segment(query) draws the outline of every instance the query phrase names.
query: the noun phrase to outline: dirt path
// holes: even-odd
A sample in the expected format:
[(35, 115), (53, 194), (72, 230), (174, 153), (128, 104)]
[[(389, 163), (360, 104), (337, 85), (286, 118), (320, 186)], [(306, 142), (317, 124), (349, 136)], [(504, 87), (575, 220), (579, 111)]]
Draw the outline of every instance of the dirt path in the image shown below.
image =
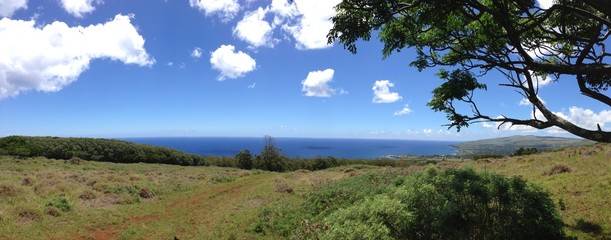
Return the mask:
[(227, 214), (236, 214), (245, 209), (236, 208), (235, 206), (244, 206), (252, 202), (252, 197), (255, 191), (263, 185), (270, 182), (274, 176), (268, 174), (244, 177), (234, 182), (223, 184), (213, 185), (203, 191), (189, 198), (177, 200), (169, 203), (154, 213), (141, 216), (136, 216), (120, 224), (106, 226), (102, 226), (92, 230), (87, 230), (89, 236), (77, 236), (72, 239), (76, 240), (85, 239), (107, 240), (105, 239), (117, 239), (129, 229), (146, 229), (153, 232), (148, 232), (138, 235), (146, 235), (153, 238), (162, 236), (164, 234), (155, 233), (155, 226), (162, 225), (172, 225), (175, 227), (170, 227), (176, 234), (172, 237), (181, 238), (176, 235), (194, 235), (187, 229), (195, 227), (200, 229), (205, 228), (213, 229), (215, 226), (226, 223)]

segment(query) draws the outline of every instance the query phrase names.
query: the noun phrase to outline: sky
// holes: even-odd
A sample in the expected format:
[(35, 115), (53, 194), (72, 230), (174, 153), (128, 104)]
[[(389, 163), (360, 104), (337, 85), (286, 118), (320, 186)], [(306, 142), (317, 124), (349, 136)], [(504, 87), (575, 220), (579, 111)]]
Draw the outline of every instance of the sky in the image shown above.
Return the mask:
[[(525, 127), (504, 125), (499, 129), (493, 123), (477, 123), (458, 132), (443, 125), (448, 123), (445, 114), (433, 111), (425, 105), (432, 97), (431, 91), (442, 82), (434, 75), (438, 69), (427, 69), (420, 72), (408, 65), (416, 56), (414, 50), (408, 49), (382, 59), (382, 44), (376, 39), (357, 43), (358, 53), (353, 55), (338, 44), (327, 44), (326, 34), (332, 25), (329, 18), (334, 15), (333, 7), (338, 0), (200, 0), (101, 1), (96, 0), (0, 0), (0, 136), (17, 135), (91, 137), (213, 136), (278, 137), (365, 138), (462, 141), (520, 134), (537, 135), (571, 136), (556, 128), (538, 131)], [(611, 130), (611, 112), (603, 105), (580, 95), (576, 83), (569, 79), (564, 81), (543, 81), (540, 94), (551, 110), (581, 126), (592, 128), (598, 123), (606, 130)], [(531, 106), (512, 90), (498, 85), (504, 82), (501, 76), (489, 74), (479, 81), (488, 84), (488, 91), (476, 94), (480, 109), (489, 115), (528, 118), (533, 115)], [(549, 5), (549, 1), (539, 1), (542, 7)]]

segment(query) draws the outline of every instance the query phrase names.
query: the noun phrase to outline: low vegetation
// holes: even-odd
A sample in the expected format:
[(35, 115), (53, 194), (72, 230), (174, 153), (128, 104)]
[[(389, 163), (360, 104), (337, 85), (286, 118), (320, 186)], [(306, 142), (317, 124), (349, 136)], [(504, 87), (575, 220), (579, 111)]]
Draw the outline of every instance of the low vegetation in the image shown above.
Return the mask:
[[(486, 173), (477, 173), (473, 169), (449, 170), (439, 171), (433, 167), (426, 171), (407, 175), (390, 172), (369, 173), (339, 181), (313, 191), (307, 195), (301, 208), (286, 208), (287, 212), (278, 211), (274, 217), (265, 216), (260, 224), (270, 230), (281, 229), (283, 225), (293, 225), (296, 229), (289, 233), (292, 238), (321, 239), (565, 239), (562, 222), (551, 197), (543, 190), (517, 177), (506, 178), (496, 174)], [(286, 218), (279, 222), (269, 220), (298, 214), (302, 218)], [(280, 232), (286, 236), (288, 232)]]
[[(335, 159), (342, 164), (333, 165), (333, 158), (290, 160), (294, 164), (302, 161), (318, 171), (288, 167), (280, 173), (256, 169), (223, 168), (210, 166), (187, 166), (137, 163), (133, 164), (111, 163), (70, 158), (60, 161), (42, 157), (24, 158), (0, 155), (0, 239), (185, 239), (295, 239), (375, 238), (379, 239), (432, 238), (524, 238), (543, 239), (550, 238), (605, 239), (611, 235), (611, 209), (610, 144), (597, 145), (512, 157), (457, 161), (414, 162), (397, 160), (397, 167), (382, 167)], [(257, 156), (249, 154), (254, 168), (257, 164)], [(238, 155), (233, 161), (234, 166), (240, 164)], [(510, 215), (514, 218), (501, 218)]]

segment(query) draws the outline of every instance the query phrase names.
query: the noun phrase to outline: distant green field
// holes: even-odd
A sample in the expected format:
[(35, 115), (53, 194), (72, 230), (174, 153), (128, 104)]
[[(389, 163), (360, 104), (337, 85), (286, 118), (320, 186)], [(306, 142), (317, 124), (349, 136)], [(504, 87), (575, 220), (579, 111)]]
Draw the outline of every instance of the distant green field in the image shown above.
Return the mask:
[(547, 151), (564, 148), (589, 145), (593, 145), (595, 142), (580, 139), (553, 137), (529, 136), (513, 136), (507, 137), (472, 141), (456, 144), (455, 147), (459, 150), (459, 154), (467, 156), (488, 155), (493, 155), (508, 156), (513, 154), (520, 148), (534, 148), (540, 151)]

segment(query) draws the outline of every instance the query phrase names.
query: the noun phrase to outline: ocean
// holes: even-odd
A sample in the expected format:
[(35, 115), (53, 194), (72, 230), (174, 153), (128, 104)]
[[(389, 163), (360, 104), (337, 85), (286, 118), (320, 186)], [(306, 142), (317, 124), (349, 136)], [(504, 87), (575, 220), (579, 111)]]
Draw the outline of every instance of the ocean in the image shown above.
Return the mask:
[[(374, 159), (392, 155), (452, 155), (457, 154), (457, 150), (451, 146), (460, 143), (456, 141), (434, 141), (412, 140), (391, 140), (369, 139), (335, 139), (313, 138), (274, 138), (276, 146), (280, 149), (283, 154), (289, 157), (310, 158), (331, 156), (339, 158), (358, 159)], [(123, 138), (122, 140), (130, 141), (136, 143), (167, 147), (202, 156), (235, 156), (239, 151), (247, 149), (254, 154), (258, 154), (264, 146), (264, 138), (232, 137), (148, 137), (146, 138)]]

